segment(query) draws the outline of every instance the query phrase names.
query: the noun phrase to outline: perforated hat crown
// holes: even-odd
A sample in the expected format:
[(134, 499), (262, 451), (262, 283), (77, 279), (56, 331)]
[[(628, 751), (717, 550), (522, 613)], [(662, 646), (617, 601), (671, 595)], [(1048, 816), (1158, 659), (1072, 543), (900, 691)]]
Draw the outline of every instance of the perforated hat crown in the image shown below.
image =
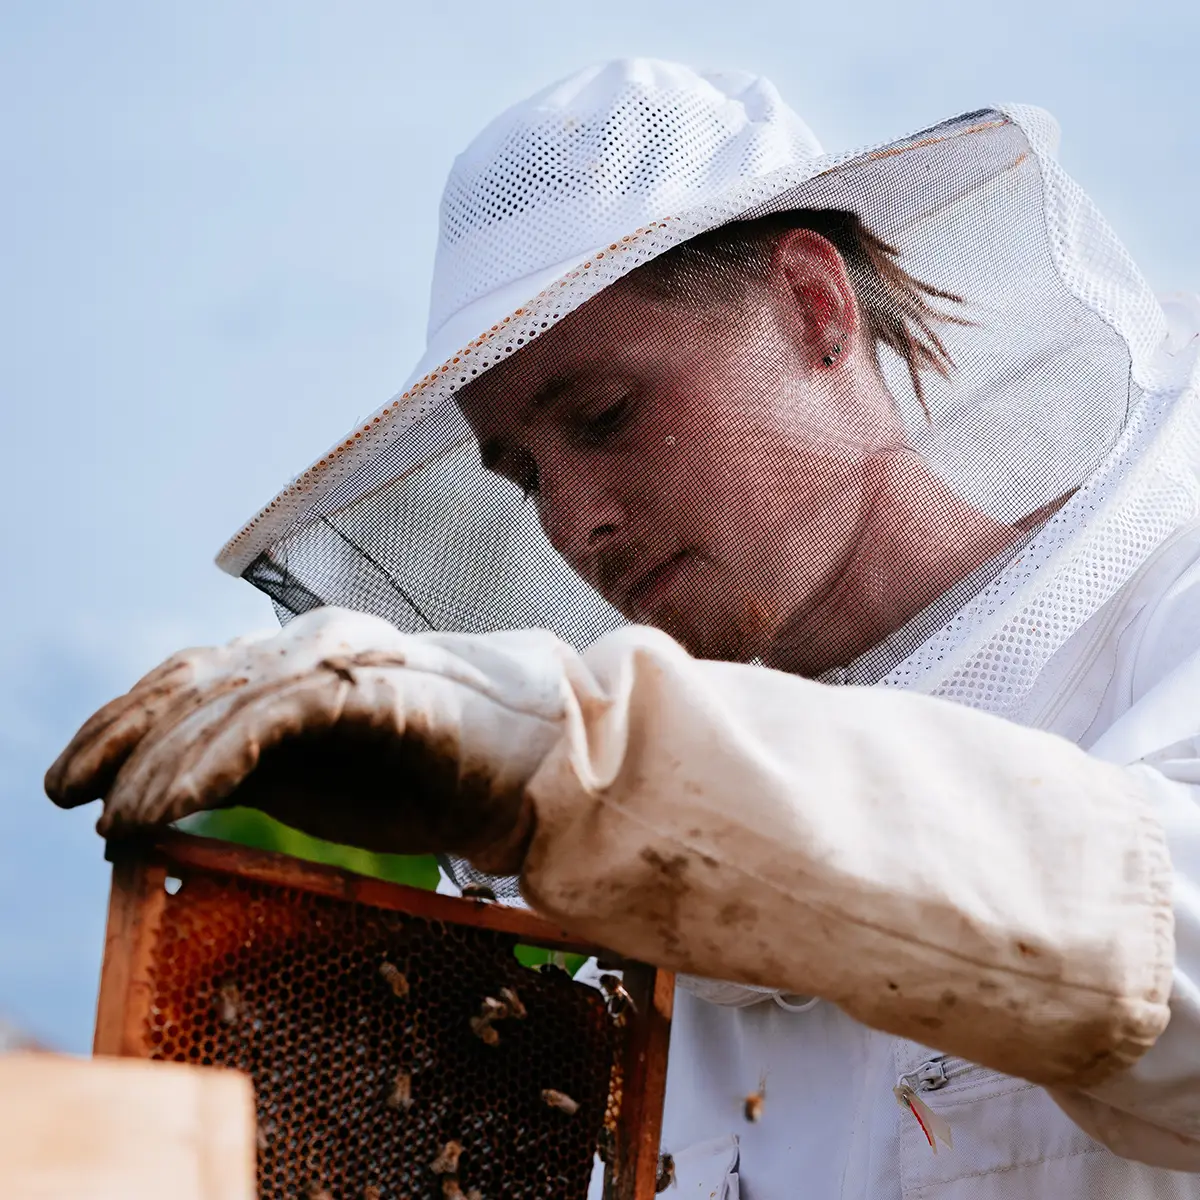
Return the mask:
[(805, 122), (785, 104), (771, 82), (744, 72), (700, 72), (685, 66), (648, 59), (625, 59), (586, 69), (510, 108), (484, 129), (454, 163), (443, 193), (428, 329), (429, 347), (417, 375), (437, 364), (600, 247), (670, 213), (696, 208), (781, 168), (821, 157), (823, 149)]

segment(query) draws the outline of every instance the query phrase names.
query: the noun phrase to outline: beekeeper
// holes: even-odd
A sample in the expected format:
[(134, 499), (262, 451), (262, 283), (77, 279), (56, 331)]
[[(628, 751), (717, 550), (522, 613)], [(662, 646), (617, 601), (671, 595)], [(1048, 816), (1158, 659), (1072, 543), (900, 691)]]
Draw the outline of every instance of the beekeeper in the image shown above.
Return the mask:
[(766, 80), (636, 59), (584, 71), (504, 113), (456, 160), (444, 194), (427, 352), (405, 389), (285, 489), (223, 551), (220, 564), (269, 592), (290, 624), (278, 635), (177, 655), (91, 719), (48, 774), (48, 792), (64, 806), (104, 797), (103, 834), (161, 823), (237, 798), (314, 834), (379, 850), (444, 855), (449, 878), (515, 877), (528, 904), (583, 937), (680, 972), (663, 1140), (684, 1193), (761, 1200), (1074, 1200), (1200, 1197), (1200, 1117), (1200, 437), (1196, 358), (1200, 303), (1158, 301), (1087, 197), (1055, 162), (1056, 127), (1035, 108), (982, 109), (868, 151), (828, 155)]

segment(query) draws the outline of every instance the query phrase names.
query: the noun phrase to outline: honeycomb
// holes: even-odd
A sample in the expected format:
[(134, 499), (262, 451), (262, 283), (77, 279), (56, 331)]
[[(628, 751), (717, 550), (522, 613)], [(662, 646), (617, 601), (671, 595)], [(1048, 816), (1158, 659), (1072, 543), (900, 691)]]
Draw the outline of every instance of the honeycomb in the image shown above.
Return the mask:
[[(183, 872), (182, 887), (167, 898), (150, 959), (145, 1051), (154, 1059), (234, 1067), (251, 1075), (257, 1096), (259, 1196), (305, 1200), (581, 1199), (587, 1192), (595, 1148), (612, 1122), (611, 1089), (621, 1034), (600, 993), (554, 968), (529, 970), (515, 959), (513, 935), (446, 923), (235, 876)], [(518, 996), (498, 1017), (486, 1015), (506, 987)]]

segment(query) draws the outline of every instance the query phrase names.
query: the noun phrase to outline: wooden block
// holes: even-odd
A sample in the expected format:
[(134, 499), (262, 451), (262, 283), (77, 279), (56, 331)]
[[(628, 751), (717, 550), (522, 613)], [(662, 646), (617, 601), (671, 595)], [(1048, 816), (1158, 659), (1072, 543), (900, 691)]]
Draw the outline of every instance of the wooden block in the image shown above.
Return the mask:
[(17, 1054), (0, 1058), (0, 1196), (10, 1200), (253, 1200), (255, 1193), (255, 1127), (253, 1090), (248, 1078), (236, 1071), (112, 1058), (86, 1060), (46, 1054)]

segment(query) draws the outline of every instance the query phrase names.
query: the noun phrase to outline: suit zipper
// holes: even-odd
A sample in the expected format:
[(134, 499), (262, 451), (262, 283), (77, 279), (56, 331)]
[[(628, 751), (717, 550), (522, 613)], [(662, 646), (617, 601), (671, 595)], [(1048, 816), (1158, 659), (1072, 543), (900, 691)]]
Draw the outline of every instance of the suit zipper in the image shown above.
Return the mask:
[(913, 1116), (935, 1155), (938, 1151), (938, 1141), (952, 1149), (952, 1132), (949, 1122), (931, 1108), (922, 1098), (922, 1094), (940, 1090), (956, 1078), (974, 1069), (974, 1065), (965, 1060), (945, 1055), (929, 1060), (899, 1077), (893, 1091), (899, 1105)]

